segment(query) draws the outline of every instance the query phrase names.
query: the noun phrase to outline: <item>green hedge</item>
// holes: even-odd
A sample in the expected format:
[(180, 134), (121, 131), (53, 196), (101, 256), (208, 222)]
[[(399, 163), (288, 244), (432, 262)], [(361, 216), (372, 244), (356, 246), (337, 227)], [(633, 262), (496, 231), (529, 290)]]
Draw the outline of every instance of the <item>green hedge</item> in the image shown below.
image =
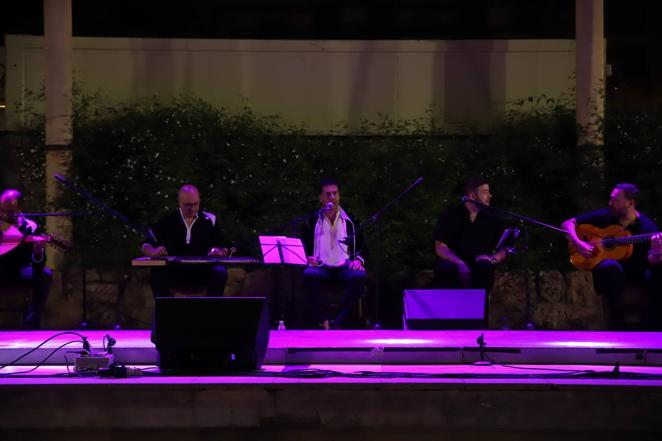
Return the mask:
[[(204, 207), (219, 214), (221, 225), (243, 254), (256, 253), (256, 235), (286, 224), (291, 218), (316, 208), (317, 194), (316, 184), (321, 176), (334, 176), (340, 179), (343, 205), (364, 220), (419, 176), (425, 177), (425, 183), (383, 218), (382, 229), (385, 270), (432, 267), (432, 231), (441, 208), (460, 199), (459, 188), (466, 176), (482, 172), (491, 179), (495, 205), (526, 214), (557, 225), (566, 218), (595, 204), (595, 200), (607, 202), (608, 193), (603, 181), (610, 186), (616, 181), (633, 180), (644, 189), (642, 209), (662, 221), (662, 207), (657, 203), (662, 192), (656, 173), (660, 168), (662, 129), (654, 115), (616, 115), (605, 122), (608, 145), (597, 153), (576, 147), (574, 113), (558, 103), (546, 102), (540, 111), (511, 111), (486, 134), (470, 130), (460, 134), (447, 134), (429, 126), (426, 120), (406, 121), (383, 120), (365, 125), (353, 136), (307, 136), (301, 128), (285, 125), (279, 118), (256, 115), (249, 108), (234, 113), (185, 96), (166, 103), (151, 101), (130, 105), (104, 106), (94, 97), (85, 97), (76, 102), (75, 120), (74, 161), (68, 177), (134, 220), (145, 223), (154, 220), (176, 204), (176, 188), (188, 181), (200, 187)], [(99, 216), (75, 220), (75, 241), (89, 266), (109, 267), (124, 264), (138, 253), (139, 237), (92, 207)], [(564, 237), (534, 227), (530, 229), (532, 268), (568, 268)], [(23, 183), (26, 187), (43, 185), (43, 171), (30, 172), (30, 161), (39, 160), (39, 141), (18, 149)], [(74, 209), (89, 209), (82, 199), (68, 192), (65, 206)], [(41, 126), (29, 127), (35, 141), (43, 138)], [(374, 250), (374, 234), (369, 230), (369, 244)]]

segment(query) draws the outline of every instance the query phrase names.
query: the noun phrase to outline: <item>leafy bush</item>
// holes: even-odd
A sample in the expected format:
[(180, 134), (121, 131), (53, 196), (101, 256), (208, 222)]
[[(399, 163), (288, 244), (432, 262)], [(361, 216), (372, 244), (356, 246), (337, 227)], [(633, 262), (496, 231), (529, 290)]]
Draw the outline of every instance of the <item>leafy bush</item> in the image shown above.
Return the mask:
[[(192, 97), (180, 97), (167, 104), (155, 100), (129, 105), (105, 106), (94, 96), (79, 97), (75, 106), (73, 155), (74, 159), (68, 178), (129, 217), (143, 224), (154, 220), (176, 205), (176, 189), (185, 182), (195, 183), (201, 191), (205, 209), (218, 213), (221, 225), (242, 254), (256, 253), (256, 234), (280, 231), (293, 217), (317, 208), (317, 182), (321, 176), (335, 176), (341, 181), (342, 204), (364, 221), (420, 175), (426, 182), (384, 216), (380, 225), (385, 268), (389, 272), (402, 268), (430, 268), (433, 258), (432, 230), (443, 206), (459, 201), (461, 183), (468, 175), (482, 173), (489, 177), (495, 198), (492, 204), (558, 225), (566, 218), (594, 205), (590, 201), (608, 197), (603, 182), (633, 180), (645, 190), (642, 206), (652, 215), (662, 220), (662, 207), (651, 202), (659, 200), (661, 190), (655, 174), (660, 165), (662, 127), (654, 115), (620, 115), (606, 121), (607, 146), (597, 154), (605, 161), (587, 165), (586, 149), (576, 147), (574, 112), (552, 100), (535, 110), (513, 110), (494, 126), (488, 135), (475, 132), (448, 134), (431, 127), (426, 120), (383, 120), (364, 124), (357, 135), (307, 136), (302, 127), (286, 126), (278, 117), (257, 115), (248, 108), (235, 114)], [(108, 267), (122, 265), (138, 254), (140, 237), (93, 207), (88, 207), (83, 199), (69, 191), (62, 205), (74, 209), (90, 209), (98, 215), (75, 220), (75, 241), (89, 266)], [(530, 255), (532, 268), (568, 268), (564, 236), (531, 226)], [(29, 148), (18, 148), (24, 186), (43, 186), (43, 156), (38, 155), (43, 136), (41, 126), (30, 127), (34, 141)], [(369, 229), (369, 247), (374, 249), (374, 229)]]

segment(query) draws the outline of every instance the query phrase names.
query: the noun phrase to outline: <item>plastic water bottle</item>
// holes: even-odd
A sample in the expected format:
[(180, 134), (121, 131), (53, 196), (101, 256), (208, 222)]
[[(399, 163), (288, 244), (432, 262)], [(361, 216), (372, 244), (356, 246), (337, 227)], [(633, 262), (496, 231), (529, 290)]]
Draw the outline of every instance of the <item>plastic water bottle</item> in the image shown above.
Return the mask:
[(281, 331), (282, 330), (286, 330), (286, 329), (285, 325), (284, 320), (279, 320), (277, 327), (277, 330)]

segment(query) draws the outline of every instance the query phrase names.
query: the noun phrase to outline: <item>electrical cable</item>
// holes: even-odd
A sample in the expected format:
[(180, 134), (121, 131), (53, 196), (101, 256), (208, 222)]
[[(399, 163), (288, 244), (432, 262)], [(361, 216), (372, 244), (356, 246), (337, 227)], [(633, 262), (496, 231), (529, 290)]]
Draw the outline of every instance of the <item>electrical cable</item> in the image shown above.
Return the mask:
[(70, 331), (66, 331), (57, 333), (45, 340), (37, 346), (10, 362), (2, 365), (0, 365), (0, 370), (13, 365), (19, 361), (37, 350), (50, 341), (57, 337), (65, 335), (74, 335), (81, 338), (83, 345), (83, 350), (90, 352), (90, 346), (88, 341), (86, 337), (76, 332)]
[[(66, 346), (76, 343), (80, 343), (80, 340), (73, 340), (65, 343), (54, 349), (43, 359), (36, 365), (29, 370), (16, 372), (4, 373), (0, 374), (0, 377), (19, 376), (17, 375), (27, 374), (34, 371), (40, 367), (53, 355)], [(7, 365), (3, 366), (6, 367)]]

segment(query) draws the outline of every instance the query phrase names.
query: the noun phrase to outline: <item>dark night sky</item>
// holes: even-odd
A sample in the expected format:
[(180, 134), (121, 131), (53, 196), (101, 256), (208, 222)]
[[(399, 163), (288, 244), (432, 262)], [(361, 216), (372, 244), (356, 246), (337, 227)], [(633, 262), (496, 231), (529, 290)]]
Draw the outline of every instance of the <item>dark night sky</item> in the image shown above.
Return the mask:
[[(503, 0), (499, 1), (453, 0), (397, 0), (369, 1), (335, 0), (200, 0), (178, 1), (129, 0), (105, 1), (73, 0), (74, 34), (81, 36), (185, 37), (220, 38), (322, 38), (341, 39), (388, 38), (528, 38), (532, 36), (547, 38), (570, 37), (574, 34), (574, 1), (562, 0)], [(3, 6), (2, 33), (28, 33), (39, 34), (43, 32), (42, 0), (24, 0)]]
[[(73, 0), (73, 31), (76, 36), (166, 37), (187, 38), (384, 39), (474, 39), (497, 38), (574, 38), (574, 0), (393, 0), (371, 1), (341, 0), (193, 0), (183, 1), (125, 0), (105, 1)], [(608, 81), (610, 100), (624, 105), (655, 101), (662, 95), (662, 87), (656, 77), (662, 69), (662, 28), (658, 22), (662, 12), (662, 2), (658, 0), (605, 0), (605, 32), (608, 43), (607, 62), (613, 65), (613, 75)], [(7, 1), (0, 16), (0, 36), (10, 33), (39, 35), (43, 33), (42, 0)]]

